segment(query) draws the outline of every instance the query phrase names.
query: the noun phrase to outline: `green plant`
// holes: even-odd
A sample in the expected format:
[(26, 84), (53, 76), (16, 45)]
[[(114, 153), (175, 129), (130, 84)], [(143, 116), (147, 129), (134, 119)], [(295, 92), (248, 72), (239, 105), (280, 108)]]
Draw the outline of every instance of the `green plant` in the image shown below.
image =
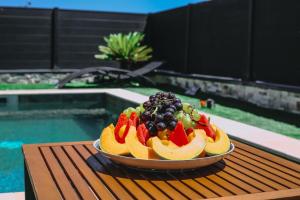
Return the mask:
[(131, 33), (131, 32), (127, 34), (111, 34), (107, 37), (104, 37), (104, 41), (106, 42), (106, 46), (100, 45), (99, 46), (99, 50), (102, 54), (97, 54), (96, 53), (95, 58), (105, 60), (115, 60), (129, 64), (145, 61), (149, 60), (152, 56), (151, 54), (153, 49), (145, 45), (141, 45), (141, 43), (144, 38), (144, 34), (143, 34), (139, 32), (135, 32)]

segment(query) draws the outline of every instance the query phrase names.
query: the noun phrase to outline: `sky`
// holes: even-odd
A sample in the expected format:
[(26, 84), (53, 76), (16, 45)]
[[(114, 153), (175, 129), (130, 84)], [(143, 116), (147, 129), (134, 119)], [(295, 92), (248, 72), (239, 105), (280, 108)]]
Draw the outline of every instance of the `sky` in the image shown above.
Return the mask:
[(172, 9), (178, 7), (184, 6), (188, 4), (197, 3), (205, 0), (0, 0), (0, 6), (19, 7), (26, 7), (24, 6), (35, 8), (53, 8), (55, 7), (63, 9), (80, 10), (106, 11), (116, 12), (139, 13), (153, 13), (166, 10)]

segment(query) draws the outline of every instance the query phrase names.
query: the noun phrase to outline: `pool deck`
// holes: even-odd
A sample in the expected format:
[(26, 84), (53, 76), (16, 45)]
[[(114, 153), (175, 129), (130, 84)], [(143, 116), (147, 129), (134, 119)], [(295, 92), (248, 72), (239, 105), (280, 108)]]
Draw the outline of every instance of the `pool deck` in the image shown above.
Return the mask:
[[(209, 114), (206, 114), (211, 117), (211, 121), (230, 135), (234, 138), (237, 138), (245, 142), (268, 150), (273, 153), (278, 154), (293, 160), (300, 161), (300, 153), (299, 148), (300, 144), (300, 140), (295, 139), (273, 132), (266, 130), (225, 118)], [(147, 100), (149, 97), (137, 93), (122, 89), (47, 89), (45, 90), (16, 90), (0, 91), (0, 95), (22, 95), (55, 94), (59, 94), (86, 93), (105, 93), (119, 97), (139, 104)], [(16, 193), (6, 193), (0, 194), (0, 200), (5, 199), (24, 199), (24, 192), (18, 192)]]

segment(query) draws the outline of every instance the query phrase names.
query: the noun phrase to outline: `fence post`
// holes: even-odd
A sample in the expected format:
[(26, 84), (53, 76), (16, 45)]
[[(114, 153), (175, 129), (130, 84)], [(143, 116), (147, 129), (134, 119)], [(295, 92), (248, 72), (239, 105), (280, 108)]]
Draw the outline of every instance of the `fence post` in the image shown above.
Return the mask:
[(247, 56), (246, 67), (244, 77), (242, 77), (242, 79), (248, 81), (252, 81), (253, 79), (253, 72), (252, 67), (253, 61), (253, 30), (254, 6), (254, 0), (249, 0), (249, 14), (248, 19), (249, 17), (248, 26), (248, 37), (247, 52)]
[(185, 37), (185, 56), (184, 54), (185, 59), (184, 66), (185, 64), (184, 68), (185, 68), (184, 72), (187, 73), (189, 72), (189, 48), (190, 40), (189, 42), (190, 38), (190, 14), (191, 6), (193, 5), (189, 4), (187, 6), (186, 21), (186, 25), (185, 30), (186, 28)]
[(57, 33), (57, 23), (58, 19), (57, 15), (58, 11), (58, 8), (54, 8), (52, 11), (52, 18), (51, 35), (51, 69), (58, 69), (59, 67), (57, 65)]

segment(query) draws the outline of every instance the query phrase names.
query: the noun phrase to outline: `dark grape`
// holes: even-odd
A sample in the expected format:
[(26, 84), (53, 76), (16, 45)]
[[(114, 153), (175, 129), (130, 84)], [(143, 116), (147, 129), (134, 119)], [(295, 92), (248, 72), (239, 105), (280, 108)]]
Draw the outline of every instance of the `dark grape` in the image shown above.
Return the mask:
[(171, 104), (172, 103), (167, 101), (163, 103), (164, 107), (166, 107), (166, 108), (170, 106)]
[(156, 129), (157, 127), (158, 131), (162, 131), (166, 128), (166, 124), (162, 122), (160, 122), (156, 124)]
[(160, 114), (158, 114), (157, 116), (156, 114), (155, 122), (159, 122), (163, 121), (164, 117)]
[(173, 105), (175, 106), (177, 111), (178, 111), (182, 110), (183, 106), (181, 103), (178, 102)]
[(157, 130), (156, 126), (153, 125), (148, 128), (150, 135), (151, 136), (156, 136), (157, 132)]
[(145, 126), (149, 129), (150, 126), (153, 126), (153, 122), (151, 121), (147, 121), (145, 124)]
[(156, 96), (155, 95), (151, 95), (149, 98), (149, 100), (156, 99)]
[(175, 121), (171, 121), (170, 123), (169, 121), (168, 128), (168, 129), (173, 130), (174, 130), (174, 129), (176, 126), (177, 122)]
[(177, 103), (181, 103), (181, 100), (177, 98), (175, 98), (174, 101), (175, 105)]
[(172, 110), (177, 110), (176, 106), (174, 105), (170, 105), (170, 108), (174, 109)]
[(156, 114), (152, 114), (151, 117), (151, 121), (154, 121), (156, 118)]
[(164, 120), (169, 121), (171, 118), (172, 120), (173, 114), (170, 112), (166, 112), (164, 115)]
[(162, 94), (162, 92), (157, 92), (155, 95), (156, 97), (160, 97)]
[(146, 122), (147, 121), (151, 119), (151, 113), (149, 111), (145, 111), (141, 116), (142, 121)]
[(143, 103), (143, 106), (145, 109), (151, 107), (151, 105), (152, 105), (150, 101), (147, 101)]
[(168, 95), (169, 100), (170, 99), (174, 99), (175, 97), (175, 95), (173, 93), (169, 92)]
[(169, 107), (170, 108), (168, 108), (164, 111), (168, 112), (173, 113), (176, 111), (174, 109)]

